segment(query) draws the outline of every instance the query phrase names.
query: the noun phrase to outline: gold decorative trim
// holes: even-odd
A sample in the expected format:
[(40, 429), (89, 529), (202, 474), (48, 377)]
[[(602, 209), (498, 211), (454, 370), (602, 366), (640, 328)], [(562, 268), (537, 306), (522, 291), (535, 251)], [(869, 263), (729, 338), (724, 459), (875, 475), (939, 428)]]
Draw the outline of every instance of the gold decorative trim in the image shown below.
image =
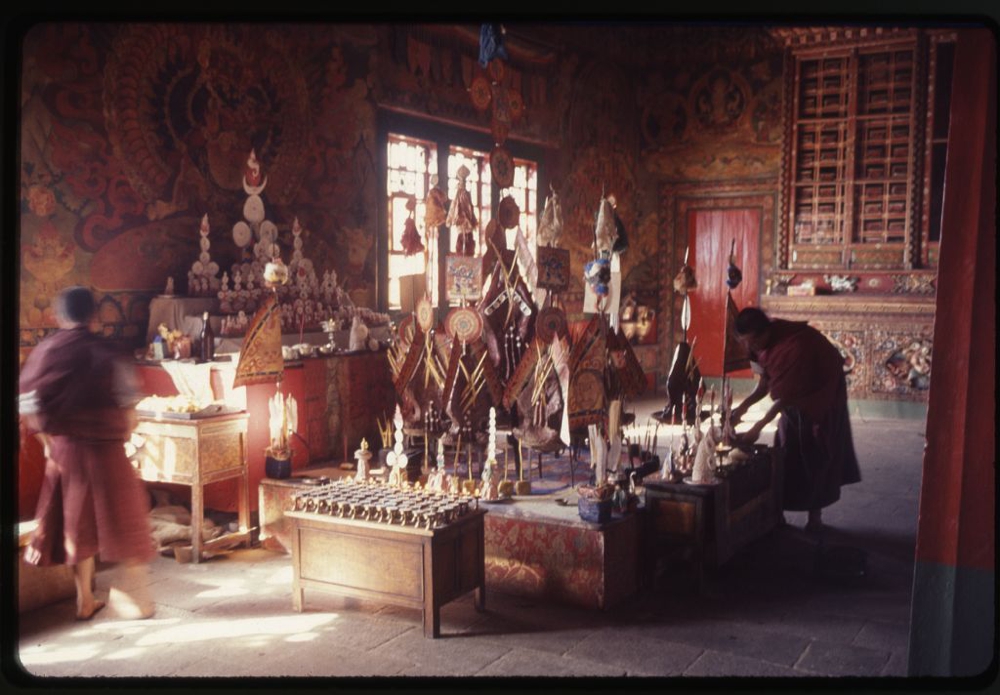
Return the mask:
[(762, 296), (762, 308), (767, 311), (772, 310), (784, 313), (807, 314), (813, 317), (827, 317), (832, 314), (868, 314), (889, 315), (893, 314), (914, 315), (925, 315), (932, 321), (936, 307), (935, 303), (886, 301), (871, 300), (862, 302), (848, 301), (841, 297), (803, 300), (799, 298), (786, 298), (778, 296)]
[(918, 29), (908, 28), (872, 26), (868, 27), (834, 26), (782, 27), (771, 29), (770, 33), (785, 46), (793, 49), (827, 45), (850, 45), (871, 42), (884, 42), (896, 40), (911, 40), (917, 35)]

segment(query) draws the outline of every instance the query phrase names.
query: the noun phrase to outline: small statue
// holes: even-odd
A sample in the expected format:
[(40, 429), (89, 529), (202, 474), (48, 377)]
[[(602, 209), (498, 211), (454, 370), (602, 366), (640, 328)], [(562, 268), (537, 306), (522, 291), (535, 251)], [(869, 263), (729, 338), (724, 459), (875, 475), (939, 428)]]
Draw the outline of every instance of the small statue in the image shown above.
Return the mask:
[(482, 489), (482, 499), (487, 500), (495, 500), (499, 499), (499, 493), (500, 473), (494, 459), (489, 458), (485, 461), (481, 478), (483, 484)]
[(363, 438), (359, 449), (355, 451), (355, 456), (357, 463), (357, 471), (355, 475), (355, 480), (362, 483), (368, 479), (370, 470), (369, 463), (373, 455), (368, 446), (367, 440)]
[(164, 296), (174, 296), (174, 280), (172, 276), (168, 276), (165, 287), (164, 292)]

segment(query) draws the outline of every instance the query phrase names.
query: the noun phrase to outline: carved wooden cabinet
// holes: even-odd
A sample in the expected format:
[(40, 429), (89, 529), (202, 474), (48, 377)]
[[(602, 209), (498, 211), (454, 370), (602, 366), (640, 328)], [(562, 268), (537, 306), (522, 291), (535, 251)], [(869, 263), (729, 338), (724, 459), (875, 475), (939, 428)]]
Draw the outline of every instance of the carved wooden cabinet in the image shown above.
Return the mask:
[[(140, 416), (135, 432), (142, 443), (133, 459), (141, 478), (146, 481), (171, 483), (191, 486), (192, 560), (199, 563), (202, 550), (216, 545), (250, 541), (249, 501), (247, 473), (247, 426), (249, 415), (244, 412), (192, 419), (175, 419), (165, 416), (160, 418)], [(207, 484), (230, 479), (238, 480), (238, 498), (237, 503), (239, 530), (208, 541), (203, 541), (204, 489)]]
[(440, 636), (440, 609), (442, 605), (473, 590), (477, 610), (485, 609), (484, 509), (477, 509), (447, 525), (430, 529), (373, 522), (298, 511), (287, 511), (284, 516), (292, 522), (293, 609), (302, 611), (305, 588), (310, 588), (422, 610), (424, 636), (433, 638)]

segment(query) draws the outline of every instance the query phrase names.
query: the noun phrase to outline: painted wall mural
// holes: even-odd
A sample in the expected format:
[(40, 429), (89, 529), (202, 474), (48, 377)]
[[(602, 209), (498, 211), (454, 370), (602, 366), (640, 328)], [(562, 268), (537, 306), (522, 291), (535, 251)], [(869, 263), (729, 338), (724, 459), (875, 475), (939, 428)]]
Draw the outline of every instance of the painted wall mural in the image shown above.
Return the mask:
[(640, 118), (644, 166), (651, 172), (667, 180), (684, 181), (707, 180), (738, 180), (776, 177), (780, 166), (782, 62), (780, 50), (772, 49), (769, 54), (756, 55), (756, 60), (699, 64), (695, 62), (700, 53), (696, 52), (677, 70), (666, 73), (648, 71), (640, 91), (643, 108)]
[(375, 36), (371, 27), (318, 31), (307, 25), (269, 27), (232, 24), (52, 24), (35, 26), (25, 37), (22, 92), (21, 244), (23, 267), (20, 315), (22, 354), (54, 325), (50, 300), (66, 284), (87, 284), (114, 300), (119, 310), (101, 316), (105, 333), (130, 340), (145, 334), (149, 297), (161, 290), (168, 275), (181, 280), (198, 253), (198, 221), (207, 213), (212, 227), (212, 256), (226, 269), (239, 255), (228, 230), (241, 218), (243, 168), (249, 151), (254, 149), (268, 179), (265, 201), (279, 230), (279, 242), (288, 253), (294, 217), (303, 225), (305, 250), (318, 268), (335, 270), (348, 291), (367, 293), (374, 284), (373, 240), (375, 227), (374, 110), (367, 79)]

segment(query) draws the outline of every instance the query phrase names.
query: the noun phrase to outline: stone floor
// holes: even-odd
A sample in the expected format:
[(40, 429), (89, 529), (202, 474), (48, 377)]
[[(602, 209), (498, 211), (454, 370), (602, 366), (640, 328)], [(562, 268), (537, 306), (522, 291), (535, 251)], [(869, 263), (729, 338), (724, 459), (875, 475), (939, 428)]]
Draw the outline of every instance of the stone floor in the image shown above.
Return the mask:
[[(234, 677), (258, 679), (282, 677), (321, 678), (325, 687), (376, 686), (384, 681), (355, 681), (352, 677), (387, 678), (385, 686), (417, 685), (416, 677), (558, 677), (557, 686), (616, 685), (622, 676), (641, 685), (647, 678), (680, 677), (680, 683), (720, 677), (769, 677), (804, 679), (794, 687), (830, 677), (871, 677), (876, 687), (905, 676), (912, 577), (924, 434), (922, 419), (865, 418), (856, 407), (852, 423), (864, 481), (844, 488), (841, 500), (825, 511), (823, 545), (802, 530), (805, 514), (787, 513), (790, 526), (780, 527), (707, 576), (699, 594), (684, 563), (669, 567), (656, 584), (615, 609), (601, 613), (487, 591), (486, 612), (476, 612), (471, 594), (442, 607), (442, 639), (423, 638), (420, 612), (308, 591), (303, 613), (292, 612), (290, 556), (257, 548), (241, 550), (197, 564), (183, 564), (162, 556), (153, 563), (150, 582), (158, 608), (154, 617), (144, 621), (120, 620), (109, 606), (89, 622), (74, 622), (71, 599), (19, 616), (15, 656), (23, 673), (6, 671), (15, 684), (61, 686), (61, 678), (145, 678)], [(836, 559), (846, 546), (867, 553), (866, 573), (859, 577)], [(119, 571), (111, 565), (97, 572), (98, 597), (106, 596)], [(528, 688), (549, 682), (519, 679), (508, 684)], [(640, 418), (656, 404), (638, 404)]]

